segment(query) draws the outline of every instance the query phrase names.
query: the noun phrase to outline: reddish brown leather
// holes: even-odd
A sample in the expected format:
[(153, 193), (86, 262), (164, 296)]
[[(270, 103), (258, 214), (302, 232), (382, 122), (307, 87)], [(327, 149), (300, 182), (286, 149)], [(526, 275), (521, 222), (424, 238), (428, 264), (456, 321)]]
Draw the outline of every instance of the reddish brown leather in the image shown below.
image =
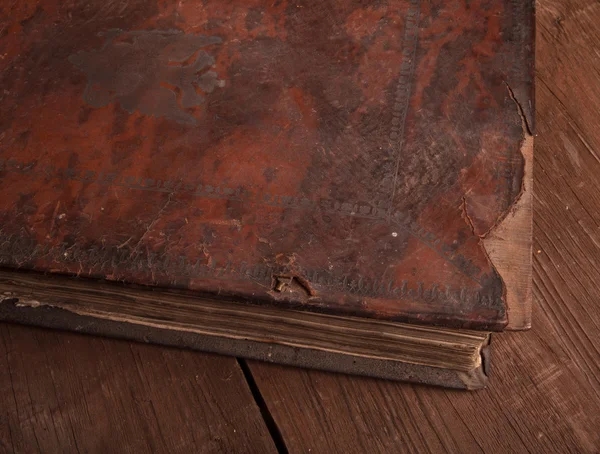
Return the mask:
[(321, 1), (197, 0), (170, 1), (38, 0), (0, 5), (0, 155), (1, 159), (0, 254), (3, 266), (212, 293), (229, 298), (330, 312), (474, 328), (500, 329), (507, 323), (502, 282), (485, 255), (479, 239), (505, 215), (520, 193), (523, 162), (519, 147), (524, 134), (516, 100), (532, 128), (533, 1), (502, 0), (325, 0)]

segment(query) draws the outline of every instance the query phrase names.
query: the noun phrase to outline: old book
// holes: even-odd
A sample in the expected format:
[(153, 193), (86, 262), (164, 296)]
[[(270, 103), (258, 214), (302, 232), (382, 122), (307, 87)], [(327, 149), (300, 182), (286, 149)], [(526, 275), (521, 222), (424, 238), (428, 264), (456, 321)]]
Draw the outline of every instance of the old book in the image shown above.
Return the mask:
[(405, 0), (245, 1), (190, 0), (183, 2), (72, 0), (39, 0), (0, 6), (0, 286), (0, 319), (145, 341), (316, 368), (472, 389), (486, 384), (490, 332), (530, 327), (534, 5), (532, 0)]

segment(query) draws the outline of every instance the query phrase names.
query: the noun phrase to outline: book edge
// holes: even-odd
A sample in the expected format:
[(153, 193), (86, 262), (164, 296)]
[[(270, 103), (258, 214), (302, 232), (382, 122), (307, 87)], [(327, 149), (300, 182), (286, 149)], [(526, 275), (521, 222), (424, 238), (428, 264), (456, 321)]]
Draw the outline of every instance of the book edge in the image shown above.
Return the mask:
[(386, 359), (382, 359), (314, 349), (218, 336), (158, 327), (136, 322), (112, 320), (89, 315), (82, 315), (60, 307), (42, 305), (36, 306), (19, 304), (17, 300), (6, 299), (0, 303), (0, 320), (8, 322), (126, 340), (194, 350), (290, 366), (347, 374), (467, 390), (474, 390), (484, 388), (488, 382), (489, 358), (489, 343), (480, 350), (481, 359), (473, 370), (467, 372)]

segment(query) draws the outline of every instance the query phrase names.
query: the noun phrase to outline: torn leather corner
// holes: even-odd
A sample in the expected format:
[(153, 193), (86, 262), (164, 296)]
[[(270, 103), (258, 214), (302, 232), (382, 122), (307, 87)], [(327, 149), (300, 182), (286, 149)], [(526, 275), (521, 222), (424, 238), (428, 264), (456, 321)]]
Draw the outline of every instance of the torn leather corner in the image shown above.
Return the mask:
[(508, 319), (507, 330), (522, 330), (531, 328), (532, 283), (532, 201), (533, 179), (533, 137), (530, 132), (527, 121), (522, 108), (508, 85), (507, 86), (510, 96), (515, 103), (522, 122), (523, 136), (520, 146), (524, 167), (521, 193), (504, 217), (488, 231), (481, 241), (491, 264), (501, 276), (505, 290)]

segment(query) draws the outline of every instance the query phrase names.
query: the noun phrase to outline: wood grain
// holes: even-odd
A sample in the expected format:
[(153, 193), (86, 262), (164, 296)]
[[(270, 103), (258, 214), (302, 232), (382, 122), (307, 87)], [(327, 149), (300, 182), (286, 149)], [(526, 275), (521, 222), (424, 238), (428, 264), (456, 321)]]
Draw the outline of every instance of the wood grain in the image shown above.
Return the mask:
[(274, 445), (235, 359), (191, 352), (12, 325), (1, 324), (0, 332), (0, 453), (29, 453), (78, 452), (105, 453), (274, 452)]
[(534, 311), (536, 323), (532, 332), (498, 336), (494, 353), (493, 379), (488, 389), (473, 394), (309, 371), (302, 371), (251, 362), (251, 369), (290, 452), (372, 452), (573, 452), (596, 452), (600, 442), (600, 404), (585, 374), (560, 346), (557, 339), (547, 338), (553, 327), (537, 305)]
[(491, 381), (488, 389), (470, 394), (306, 371), (253, 363), (251, 369), (290, 452), (396, 452), (600, 452), (600, 352), (596, 340), (600, 338), (600, 172), (600, 71), (598, 24), (600, 20), (600, 2), (589, 0), (541, 0), (537, 6), (537, 129), (534, 170), (534, 289), (533, 329), (529, 332), (501, 334), (495, 337)]

